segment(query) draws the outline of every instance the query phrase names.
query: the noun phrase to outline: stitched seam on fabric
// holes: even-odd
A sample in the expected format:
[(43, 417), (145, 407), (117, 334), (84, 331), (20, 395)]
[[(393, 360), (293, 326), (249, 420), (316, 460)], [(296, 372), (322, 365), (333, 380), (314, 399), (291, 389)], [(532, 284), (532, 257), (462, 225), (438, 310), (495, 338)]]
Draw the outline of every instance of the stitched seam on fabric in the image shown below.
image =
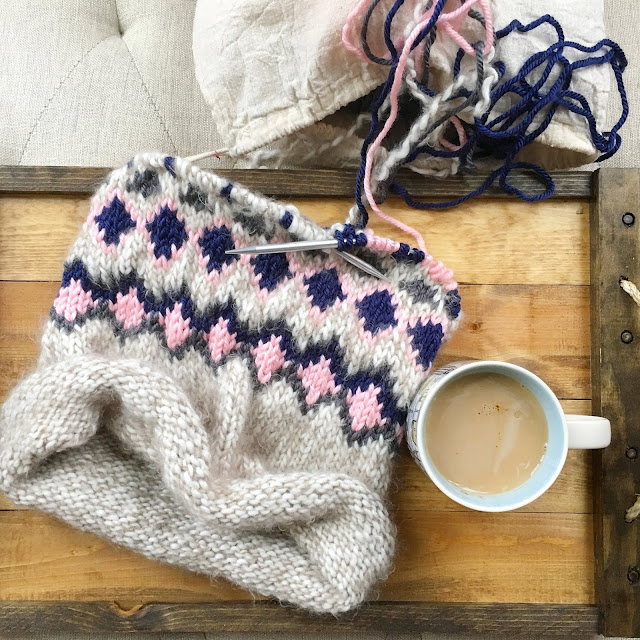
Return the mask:
[[(127, 49), (133, 65), (140, 79), (142, 86), (152, 105), (161, 125), (171, 144), (176, 155), (178, 154), (177, 146), (173, 140), (157, 104), (153, 98), (151, 93), (136, 62), (131, 50), (123, 36), (121, 39)], [(116, 7), (117, 9), (117, 2)]]
[(51, 96), (37, 117), (30, 131), (24, 144), (17, 164), (21, 165), (28, 146), (38, 124), (63, 86), (80, 64), (101, 44), (113, 36), (109, 36), (96, 43), (82, 55), (70, 69), (54, 90)]

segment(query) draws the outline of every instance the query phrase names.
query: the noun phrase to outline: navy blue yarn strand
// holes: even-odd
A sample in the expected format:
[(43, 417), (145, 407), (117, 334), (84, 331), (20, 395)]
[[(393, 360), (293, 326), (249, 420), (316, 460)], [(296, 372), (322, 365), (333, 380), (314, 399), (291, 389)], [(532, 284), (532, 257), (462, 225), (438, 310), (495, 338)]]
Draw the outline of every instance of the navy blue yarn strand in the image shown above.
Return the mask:
[(393, 82), (393, 75), (390, 73), (380, 93), (371, 110), (371, 123), (369, 131), (363, 143), (361, 150), (361, 164), (356, 179), (355, 199), (361, 215), (360, 227), (365, 227), (368, 222), (368, 212), (362, 201), (362, 195), (367, 151), (375, 136), (379, 122), (379, 111), (388, 93)]
[(405, 0), (396, 0), (396, 1), (385, 18), (384, 27), (384, 40), (391, 57), (392, 65), (395, 65), (397, 58), (397, 52), (391, 38), (391, 28), (393, 20), (398, 11), (403, 4)]
[[(364, 228), (368, 222), (368, 212), (362, 200), (362, 196), (367, 152), (377, 133), (379, 122), (379, 111), (389, 93), (393, 83), (395, 68), (398, 63), (398, 53), (391, 40), (391, 27), (393, 19), (405, 0), (396, 0), (385, 20), (384, 29), (384, 36), (386, 45), (391, 56), (392, 68), (378, 96), (371, 109), (371, 122), (369, 130), (361, 149), (361, 164), (356, 179), (355, 198), (358, 209), (361, 215), (360, 227)], [(443, 10), (446, 0), (438, 0), (434, 8), (430, 21), (421, 32), (416, 40), (414, 48), (426, 37)]]
[(464, 49), (459, 49), (454, 62), (453, 71), (453, 78), (457, 78), (460, 72), (462, 60), (463, 60), (465, 53)]
[[(504, 160), (502, 166), (492, 172), (478, 188), (449, 202), (433, 203), (416, 201), (405, 188), (393, 181), (388, 190), (397, 194), (410, 206), (419, 209), (442, 209), (456, 205), (483, 194), (497, 181), (502, 190), (529, 202), (540, 201), (553, 195), (555, 188), (551, 176), (539, 165), (514, 160), (518, 153), (547, 129), (559, 108), (564, 108), (584, 118), (587, 123), (593, 144), (600, 154), (598, 161), (608, 158), (619, 149), (621, 142), (620, 129), (628, 117), (629, 108), (622, 75), (627, 64), (624, 51), (614, 42), (606, 38), (591, 46), (565, 40), (561, 25), (551, 15), (545, 15), (527, 24), (515, 20), (496, 33), (496, 39), (504, 38), (515, 31), (523, 35), (543, 25), (553, 27), (557, 40), (544, 51), (536, 52), (527, 59), (517, 74), (504, 82), (500, 82), (506, 70), (505, 64), (499, 61), (492, 65), (499, 75), (499, 80), (491, 95), (490, 105), (484, 115), (475, 119), (475, 130), (464, 146), (454, 151), (439, 150), (427, 145), (417, 146), (405, 161), (410, 163), (423, 153), (442, 158), (459, 157), (465, 167), (476, 148), (491, 149)], [(613, 71), (621, 101), (621, 116), (609, 132), (600, 133), (588, 100), (581, 94), (569, 89), (573, 72), (580, 69), (609, 63)], [(379, 111), (389, 93), (398, 61), (398, 54), (390, 39), (392, 21), (405, 0), (397, 0), (385, 20), (385, 41), (391, 55), (391, 71), (372, 109), (371, 127), (361, 150), (361, 164), (356, 183), (356, 201), (362, 216), (362, 226), (367, 225), (368, 215), (362, 200), (363, 182), (367, 151), (377, 133), (380, 122)], [(543, 193), (526, 193), (509, 183), (508, 178), (512, 171), (533, 172), (545, 186)], [(428, 35), (443, 9), (446, 0), (440, 0), (436, 3), (431, 21), (420, 33), (414, 45), (414, 49)], [(517, 100), (508, 110), (487, 122), (498, 101), (509, 94), (517, 96)], [(591, 56), (571, 63), (564, 53), (571, 49)], [(456, 57), (453, 72), (455, 77), (459, 74), (464, 52), (460, 51)], [(543, 86), (560, 64), (559, 75), (546, 91)], [(543, 111), (545, 115), (541, 123), (532, 130), (528, 131), (535, 117)], [(526, 78), (542, 66), (540, 77), (532, 85)], [(430, 88), (418, 86), (428, 94), (432, 93)], [(590, 55), (604, 50), (601, 56)]]

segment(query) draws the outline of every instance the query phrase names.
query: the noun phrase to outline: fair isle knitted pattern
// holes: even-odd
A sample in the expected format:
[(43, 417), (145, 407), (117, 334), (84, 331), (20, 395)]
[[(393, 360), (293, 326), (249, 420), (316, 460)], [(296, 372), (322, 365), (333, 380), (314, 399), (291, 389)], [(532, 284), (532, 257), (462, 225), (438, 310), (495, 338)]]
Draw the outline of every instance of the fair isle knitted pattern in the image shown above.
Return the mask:
[(367, 259), (387, 275), (389, 282), (373, 279), (332, 254), (313, 252), (238, 257), (225, 255), (230, 247), (324, 237), (331, 233), (303, 217), (294, 207), (277, 204), (177, 158), (145, 153), (110, 175), (94, 196), (88, 218), (66, 261), (61, 286), (45, 329), (37, 369), (17, 386), (3, 407), (0, 422), (0, 488), (16, 502), (46, 511), (65, 521), (153, 558), (213, 576), (222, 576), (250, 590), (320, 612), (341, 613), (359, 604), (391, 567), (395, 533), (385, 505), (394, 454), (403, 431), (407, 408), (442, 343), (455, 328), (460, 308), (456, 285), (443, 265), (403, 245), (340, 224), (331, 228), (345, 248)]

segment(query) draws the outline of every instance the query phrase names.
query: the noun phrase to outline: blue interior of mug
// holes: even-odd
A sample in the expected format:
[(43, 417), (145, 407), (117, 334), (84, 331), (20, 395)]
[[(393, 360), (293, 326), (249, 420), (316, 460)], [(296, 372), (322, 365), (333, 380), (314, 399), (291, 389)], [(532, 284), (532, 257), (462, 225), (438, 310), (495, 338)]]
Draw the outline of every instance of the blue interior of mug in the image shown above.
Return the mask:
[(508, 492), (492, 494), (482, 494), (463, 490), (440, 473), (431, 460), (425, 447), (430, 475), (443, 490), (463, 505), (485, 511), (506, 511), (528, 503), (552, 484), (565, 462), (567, 447), (567, 436), (562, 409), (551, 390), (538, 377), (523, 369), (499, 363), (479, 363), (478, 365), (447, 376), (446, 384), (466, 376), (489, 372), (506, 375), (516, 380), (531, 391), (541, 404), (547, 420), (548, 430), (548, 440), (545, 454), (539, 466), (525, 483)]

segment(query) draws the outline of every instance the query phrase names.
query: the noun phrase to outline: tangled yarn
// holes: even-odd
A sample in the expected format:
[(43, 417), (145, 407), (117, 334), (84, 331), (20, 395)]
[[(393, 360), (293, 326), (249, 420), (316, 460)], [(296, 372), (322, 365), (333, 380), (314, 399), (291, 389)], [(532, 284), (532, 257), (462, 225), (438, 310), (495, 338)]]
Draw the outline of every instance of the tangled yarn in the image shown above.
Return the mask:
[[(353, 53), (376, 64), (389, 66), (389, 74), (372, 107), (370, 127), (361, 149), (361, 163), (356, 182), (356, 200), (361, 224), (366, 225), (368, 214), (363, 198), (374, 212), (385, 217), (378, 205), (389, 191), (400, 195), (409, 206), (421, 209), (436, 209), (452, 206), (483, 193), (496, 182), (505, 191), (528, 201), (542, 200), (554, 194), (553, 179), (542, 167), (518, 160), (518, 153), (547, 129), (558, 111), (563, 108), (585, 119), (594, 147), (601, 153), (598, 162), (617, 152), (621, 142), (619, 131), (628, 116), (628, 106), (622, 75), (627, 64), (623, 51), (614, 41), (604, 39), (590, 47), (566, 39), (561, 26), (551, 15), (545, 15), (525, 25), (516, 20), (494, 34), (490, 3), (486, 0), (460, 0), (460, 7), (445, 12), (446, 0), (396, 0), (384, 19), (383, 35), (386, 51), (382, 55), (373, 52), (369, 43), (369, 24), (380, 0), (360, 0), (349, 16), (343, 30), (343, 43)], [(473, 168), (479, 158), (493, 158), (501, 163), (477, 189), (451, 201), (440, 203), (416, 201), (396, 178), (399, 167), (405, 166), (421, 174), (442, 177)], [(601, 132), (588, 100), (571, 86), (573, 75), (586, 67), (610, 64), (621, 99), (621, 116), (609, 132)], [(554, 37), (549, 47), (530, 56), (513, 77), (505, 79), (505, 64), (495, 59), (495, 43), (515, 32), (525, 34), (544, 25), (553, 29)], [(533, 171), (545, 186), (543, 193), (526, 193), (509, 183), (509, 175), (516, 170)], [(399, 36), (398, 14), (404, 4), (414, 4), (413, 14)], [(434, 51), (439, 49), (439, 66), (434, 74)], [(397, 125), (401, 113), (408, 124), (405, 130)], [(400, 129), (399, 140), (391, 142), (393, 130)], [(458, 48), (456, 56), (445, 55), (451, 46)], [(358, 43), (354, 36), (358, 22), (360, 26)], [(441, 69), (443, 59), (448, 61), (448, 69)]]

